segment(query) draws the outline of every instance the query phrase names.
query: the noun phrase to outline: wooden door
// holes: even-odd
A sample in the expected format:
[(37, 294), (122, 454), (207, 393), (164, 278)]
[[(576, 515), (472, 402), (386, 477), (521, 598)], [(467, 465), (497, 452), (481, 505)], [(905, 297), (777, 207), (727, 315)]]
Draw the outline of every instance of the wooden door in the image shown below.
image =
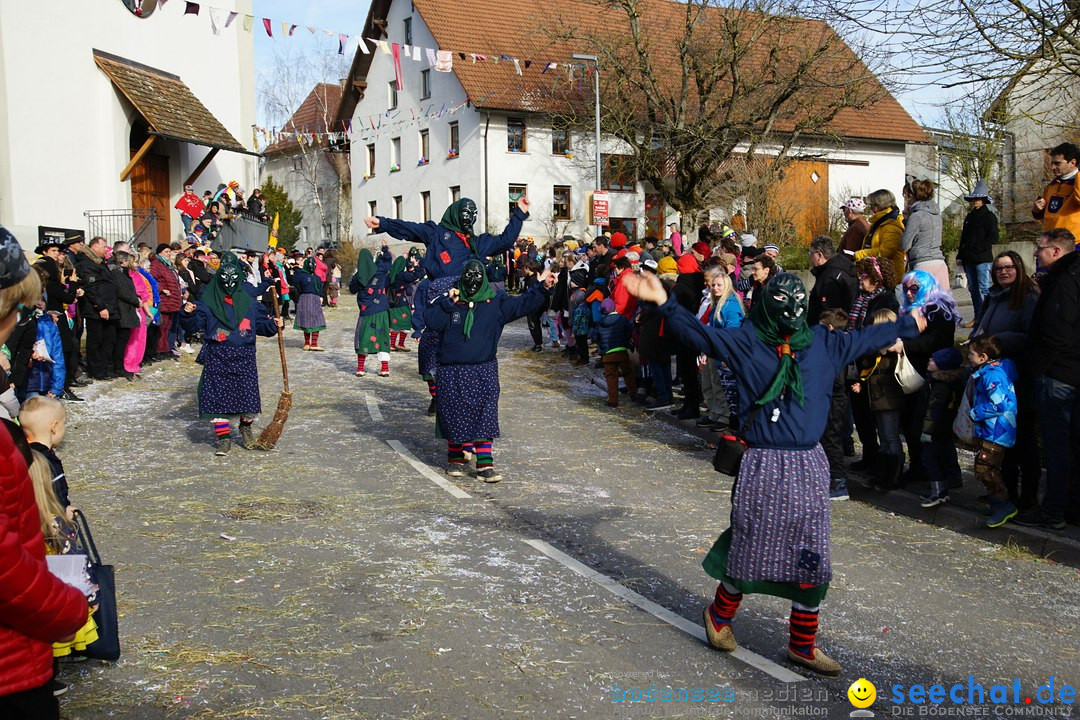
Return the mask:
[(827, 234), (829, 206), (829, 185), (828, 164), (820, 161), (795, 160), (784, 169), (784, 177), (774, 186), (774, 190), (771, 194), (774, 201), (773, 212), (783, 215), (782, 223), (793, 228), (796, 239), (801, 244), (807, 245), (815, 235)]
[(665, 239), (665, 230), (664, 223), (666, 216), (666, 204), (660, 194), (646, 194), (645, 197), (646, 208), (645, 212), (646, 226), (646, 235), (655, 237), (660, 240)]
[(171, 220), (171, 210), (169, 200), (169, 165), (167, 156), (148, 154), (135, 166), (131, 174), (132, 202), (132, 210), (155, 210), (157, 215), (156, 243), (171, 242), (170, 224)]

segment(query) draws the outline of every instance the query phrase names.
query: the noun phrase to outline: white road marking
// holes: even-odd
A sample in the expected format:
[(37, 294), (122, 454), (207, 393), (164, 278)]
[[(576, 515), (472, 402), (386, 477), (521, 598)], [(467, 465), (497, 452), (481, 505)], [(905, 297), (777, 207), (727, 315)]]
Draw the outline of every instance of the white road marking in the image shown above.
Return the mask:
[[(600, 585), (616, 596), (621, 598), (659, 619), (681, 630), (702, 642), (707, 643), (704, 628), (657, 604), (583, 564), (542, 540), (524, 540), (527, 544), (578, 574)], [(804, 682), (806, 678), (764, 657), (742, 647), (738, 647), (730, 656), (785, 683)]]
[(413, 455), (399, 440), (388, 440), (388, 445), (393, 449), (415, 469), (448, 493), (459, 499), (471, 499), (473, 496), (456, 486)]
[(383, 417), (377, 403), (377, 399), (370, 393), (365, 393), (367, 408), (372, 421), (379, 422), (383, 422)]

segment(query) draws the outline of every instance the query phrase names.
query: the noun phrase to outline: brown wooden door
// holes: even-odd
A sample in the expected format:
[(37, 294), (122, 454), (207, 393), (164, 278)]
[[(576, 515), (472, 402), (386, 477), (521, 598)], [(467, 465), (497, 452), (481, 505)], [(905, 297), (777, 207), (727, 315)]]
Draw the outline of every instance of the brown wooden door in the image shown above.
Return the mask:
[(826, 234), (828, 229), (829, 197), (829, 186), (828, 163), (818, 161), (796, 160), (784, 169), (784, 178), (780, 180), (772, 194), (778, 206), (773, 209), (784, 215), (785, 224), (793, 227), (796, 238), (802, 244), (808, 244), (815, 235)]
[(646, 236), (651, 235), (661, 240), (665, 239), (665, 232), (664, 223), (666, 215), (666, 204), (660, 194), (646, 194), (645, 197), (646, 208), (645, 212), (646, 226)]
[(157, 214), (157, 228), (156, 243), (170, 242), (172, 238), (170, 232), (171, 212), (169, 200), (169, 165), (167, 156), (148, 154), (135, 166), (131, 174), (132, 202), (132, 210), (155, 210)]

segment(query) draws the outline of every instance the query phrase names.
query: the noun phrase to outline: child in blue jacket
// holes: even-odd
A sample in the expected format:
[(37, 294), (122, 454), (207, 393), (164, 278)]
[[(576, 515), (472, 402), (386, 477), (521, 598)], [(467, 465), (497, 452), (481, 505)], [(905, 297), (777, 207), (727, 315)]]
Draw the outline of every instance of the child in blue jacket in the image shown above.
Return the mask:
[(632, 398), (637, 394), (637, 378), (632, 369), (629, 353), (633, 346), (632, 339), (633, 325), (627, 318), (616, 312), (614, 300), (606, 297), (601, 303), (601, 317), (598, 324), (598, 349), (602, 359), (608, 396), (607, 404), (611, 407), (618, 407), (618, 394), (619, 374), (623, 376), (628, 392)]
[(41, 309), (36, 320), (36, 340), (34, 344), (23, 399), (37, 395), (46, 395), (58, 399), (63, 393), (66, 374), (66, 365), (60, 337), (56, 323), (49, 313), (43, 313)]
[(990, 508), (986, 522), (989, 527), (999, 527), (1017, 514), (1017, 508), (1011, 501), (1002, 477), (1002, 462), (1006, 450), (1016, 443), (1016, 419), (1017, 403), (1014, 385), (1017, 375), (1011, 360), (1001, 358), (1002, 350), (1000, 343), (995, 337), (983, 335), (973, 340), (969, 347), (968, 359), (975, 369), (971, 380), (974, 390), (970, 415), (974, 423), (974, 433), (978, 443), (975, 459), (975, 475), (986, 487)]

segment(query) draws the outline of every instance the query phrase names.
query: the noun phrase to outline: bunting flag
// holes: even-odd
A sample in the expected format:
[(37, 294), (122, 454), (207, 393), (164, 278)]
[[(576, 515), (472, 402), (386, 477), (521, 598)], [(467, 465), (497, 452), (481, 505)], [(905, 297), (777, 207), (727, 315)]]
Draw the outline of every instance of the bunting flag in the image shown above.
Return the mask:
[(199, 15), (200, 7), (198, 3), (188, 1), (186, 2), (185, 15), (191, 14), (196, 16)]
[(240, 13), (234, 11), (230, 11), (227, 19), (224, 26), (227, 29), (233, 22)]
[(414, 45), (412, 55), (412, 59), (417, 62), (421, 62), (421, 48)]
[(279, 226), (279, 212), (275, 212), (275, 214), (272, 226), (270, 230), (269, 247), (276, 249), (278, 244)]
[(210, 8), (209, 13), (212, 31), (216, 36), (221, 34), (223, 14), (227, 11), (215, 8)]
[(316, 26), (310, 25), (307, 26), (307, 28), (311, 34), (315, 34), (316, 30), (317, 30)]
[(281, 33), (280, 37), (285, 38), (288, 34), (288, 23), (284, 22), (281, 22)]
[(298, 25), (295, 24), (291, 24), (288, 31), (288, 35), (289, 37), (293, 36), (294, 33), (298, 26)]
[(262, 21), (265, 31), (268, 37), (273, 37), (272, 33), (272, 29), (271, 20), (263, 17)]
[(519, 76), (523, 75), (521, 66), (517, 58), (512, 58), (512, 61), (516, 72)]
[(437, 63), (437, 59), (436, 50), (431, 48), (426, 48), (426, 54), (429, 66), (435, 66)]
[(355, 38), (358, 44), (358, 47), (362, 53), (366, 55), (370, 53), (367, 43), (361, 36), (357, 35)]
[(439, 72), (452, 72), (453, 64), (453, 55), (450, 51), (442, 50), (437, 50), (436, 55), (435, 70)]
[(345, 34), (339, 34), (339, 45), (338, 54), (343, 55), (346, 46), (349, 40), (349, 36)]
[(248, 15), (246, 14), (244, 18), (242, 27), (245, 32), (250, 32), (253, 30), (254, 18), (252, 15)]
[(389, 44), (384, 40), (378, 40), (378, 45), (381, 51), (385, 54), (390, 55), (391, 51)]
[(400, 47), (398, 43), (392, 43), (392, 49), (393, 63), (397, 90), (401, 91), (403, 88), (400, 51)]

